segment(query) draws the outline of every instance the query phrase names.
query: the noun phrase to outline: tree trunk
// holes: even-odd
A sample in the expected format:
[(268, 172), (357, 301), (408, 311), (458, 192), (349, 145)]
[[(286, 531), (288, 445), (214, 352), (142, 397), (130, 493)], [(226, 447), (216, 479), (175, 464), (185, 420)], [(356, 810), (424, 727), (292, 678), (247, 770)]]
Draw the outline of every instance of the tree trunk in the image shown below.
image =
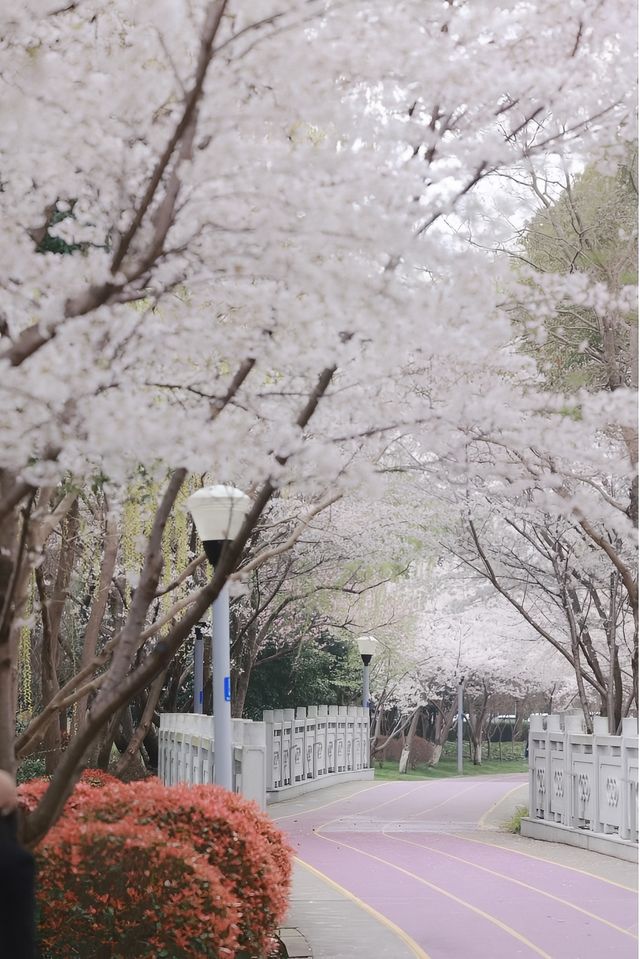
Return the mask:
[(435, 704), (435, 716), (431, 725), (432, 735), (433, 751), (428, 763), (429, 766), (435, 767), (440, 760), (444, 744), (448, 737), (452, 727), (455, 714), (457, 707), (457, 700), (455, 697), (448, 705), (444, 699), (439, 704)]
[(180, 679), (183, 673), (182, 664), (176, 657), (165, 675), (168, 679), (168, 687), (162, 710), (171, 713), (177, 712), (177, 701), (180, 688)]
[(255, 656), (255, 647), (253, 643), (245, 643), (241, 652), (240, 661), (235, 671), (235, 688), (234, 695), (232, 699), (232, 716), (235, 718), (242, 718), (243, 713), (253, 668)]
[(157, 726), (152, 722), (148, 729), (144, 739), (144, 746), (147, 754), (149, 767), (150, 771), (157, 771), (159, 763), (159, 744)]
[(381, 735), (383, 715), (384, 711), (380, 703), (376, 708), (373, 734), (370, 739), (370, 748), (369, 765), (373, 768), (375, 760), (375, 756), (377, 749), (377, 744)]
[(421, 706), (416, 708), (413, 714), (405, 743), (403, 747), (399, 763), (399, 774), (405, 774), (408, 766), (419, 718), (422, 710)]
[(618, 734), (621, 728), (623, 705), (623, 689), (622, 678), (618, 654), (618, 646), (614, 643), (612, 651), (612, 676), (611, 680), (612, 692), (612, 713), (609, 725), (609, 729), (612, 734)]
[(213, 684), (212, 677), (209, 670), (209, 675), (205, 674), (203, 693), (203, 712), (208, 715), (213, 715)]
[[(637, 428), (624, 427), (622, 432), (628, 452), (634, 475), (630, 485), (628, 515), (635, 528), (638, 529), (638, 432)], [(630, 352), (631, 388), (638, 390), (638, 323), (633, 321), (630, 325)]]
[[(164, 670), (154, 681), (148, 695), (146, 703), (136, 730), (132, 734), (128, 744), (115, 769), (115, 775), (120, 776), (133, 769), (135, 763), (139, 766), (137, 771), (145, 775), (144, 763), (140, 755), (140, 748), (152, 721), (154, 712), (164, 683), (166, 672)], [(138, 775), (132, 778), (143, 778)]]
[[(105, 523), (105, 544), (99, 579), (91, 607), (89, 618), (85, 631), (81, 663), (81, 669), (92, 661), (96, 653), (101, 626), (104, 616), (114, 573), (118, 548), (118, 526), (114, 515), (107, 511)], [(85, 721), (89, 698), (85, 697), (76, 704), (76, 728), (82, 727)]]
[[(17, 673), (17, 649), (14, 649), (14, 638), (11, 592), (20, 526), (17, 510), (15, 508), (0, 520), (0, 768), (14, 775), (16, 770), (15, 749), (15, 712)], [(13, 475), (4, 470), (0, 470), (0, 502), (4, 501), (15, 487), (17, 481)]]
[(232, 715), (236, 718), (242, 717), (253, 670), (259, 651), (262, 646), (267, 634), (267, 627), (273, 621), (271, 616), (263, 629), (259, 630), (255, 621), (248, 624), (234, 646), (239, 648), (236, 654), (238, 662), (237, 669), (233, 669), (232, 682), (235, 688), (232, 704)]
[(113, 745), (119, 736), (123, 745), (128, 742), (133, 731), (129, 704), (121, 708), (105, 727), (99, 740), (92, 750), (90, 763), (107, 773), (109, 767)]
[(483, 687), (479, 703), (469, 702), (467, 707), (470, 751), (472, 761), (474, 765), (479, 765), (482, 761), (482, 744), (485, 737), (484, 733), (488, 714), (489, 695), (486, 687)]
[[(43, 631), (42, 660), (42, 704), (45, 708), (60, 690), (59, 676), (61, 644), (60, 639), (63, 615), (77, 550), (77, 541), (79, 529), (79, 512), (77, 498), (63, 521), (61, 531), (61, 542), (58, 558), (55, 582), (51, 595), (47, 596), (43, 566), (36, 568), (36, 582), (40, 599)], [(59, 715), (54, 714), (44, 733), (45, 767), (48, 775), (53, 774), (59, 760), (62, 746), (61, 727)]]

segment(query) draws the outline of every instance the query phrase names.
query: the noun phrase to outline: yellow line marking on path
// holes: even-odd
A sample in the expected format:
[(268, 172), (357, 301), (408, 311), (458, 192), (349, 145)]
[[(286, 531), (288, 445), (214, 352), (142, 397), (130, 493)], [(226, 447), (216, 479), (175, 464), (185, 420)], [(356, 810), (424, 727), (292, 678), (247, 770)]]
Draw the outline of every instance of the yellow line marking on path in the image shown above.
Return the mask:
[(571, 871), (614, 886), (637, 895), (638, 891), (634, 888), (607, 878), (603, 877), (584, 869), (559, 863), (552, 859), (508, 847), (490, 840), (478, 839), (472, 838), (465, 834), (449, 832), (439, 834), (449, 836), (467, 842), (477, 843), (483, 845), (492, 845), (509, 853), (553, 865), (559, 868)]
[(313, 866), (298, 857), (294, 857), (295, 861), (346, 897), (352, 901), (399, 937), (412, 951), (418, 959), (430, 959), (429, 955), (403, 930), (380, 912)]
[(382, 831), (385, 837), (410, 845), (425, 851), (433, 852), (483, 871), (551, 899), (579, 912), (588, 917), (602, 923), (623, 934), (638, 939), (637, 935), (622, 927), (562, 898), (522, 881), (518, 880), (498, 871), (439, 849), (436, 847), (422, 844)]
[[(347, 796), (343, 796), (307, 809), (303, 809), (278, 817), (272, 817), (272, 822), (279, 822), (285, 819), (291, 818), (302, 815), (322, 809), (341, 801), (345, 801), (361, 794), (388, 784), (388, 781), (372, 784)], [(293, 799), (289, 800), (284, 800), (291, 802), (296, 800)]]
[(352, 850), (362, 855), (379, 862), (396, 870), (452, 900), (487, 920), (514, 938), (527, 946), (543, 959), (552, 959), (552, 957), (524, 936), (494, 916), (415, 874), (397, 865), (342, 841), (335, 840), (320, 834), (316, 830), (316, 835), (325, 840)]
[(478, 821), (478, 827), (481, 829), (487, 829), (486, 820), (488, 817), (497, 807), (514, 793), (517, 791), (528, 787), (527, 780), (517, 785), (492, 804), (481, 817)]

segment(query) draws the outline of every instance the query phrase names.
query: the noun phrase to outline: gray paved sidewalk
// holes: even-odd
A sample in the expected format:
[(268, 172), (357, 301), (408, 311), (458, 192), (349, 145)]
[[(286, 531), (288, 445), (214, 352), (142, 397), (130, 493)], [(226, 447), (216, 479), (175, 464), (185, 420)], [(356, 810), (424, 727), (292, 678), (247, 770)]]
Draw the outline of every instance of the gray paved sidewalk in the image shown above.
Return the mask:
[(303, 936), (302, 942), (298, 937), (281, 933), (289, 951), (290, 959), (306, 959), (311, 956), (315, 959), (394, 959), (416, 959), (416, 953), (394, 931), (364, 908), (306, 868), (296, 863), (294, 869), (293, 889), (286, 928), (298, 930)]

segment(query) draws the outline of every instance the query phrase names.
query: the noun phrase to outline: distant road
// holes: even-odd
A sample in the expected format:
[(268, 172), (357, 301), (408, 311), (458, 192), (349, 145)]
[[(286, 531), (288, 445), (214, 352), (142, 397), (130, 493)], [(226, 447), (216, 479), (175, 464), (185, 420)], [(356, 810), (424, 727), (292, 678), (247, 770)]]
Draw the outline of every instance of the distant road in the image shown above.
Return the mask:
[(375, 910), (405, 933), (419, 959), (529, 959), (638, 959), (637, 896), (633, 888), (634, 866), (581, 850), (507, 837), (495, 831), (496, 824), (510, 812), (515, 802), (526, 803), (525, 776), (514, 775), (355, 785), (335, 799), (336, 789), (311, 794), (272, 810), (275, 819), (288, 834), (299, 859)]

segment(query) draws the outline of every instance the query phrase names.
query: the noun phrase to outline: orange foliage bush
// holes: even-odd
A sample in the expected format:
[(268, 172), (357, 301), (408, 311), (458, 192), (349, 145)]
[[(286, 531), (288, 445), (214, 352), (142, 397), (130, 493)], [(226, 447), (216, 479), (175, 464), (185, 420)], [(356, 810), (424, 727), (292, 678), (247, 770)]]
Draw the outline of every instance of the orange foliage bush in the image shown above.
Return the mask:
[(211, 864), (219, 867), (230, 890), (240, 904), (240, 947), (250, 955), (262, 953), (268, 937), (283, 919), (286, 911), (290, 876), (290, 854), (282, 836), (255, 805), (216, 786), (176, 786), (168, 789), (154, 779), (132, 784), (135, 788), (109, 786), (96, 794), (91, 802), (78, 807), (77, 814), (83, 820), (95, 819), (105, 822), (129, 821), (133, 829), (151, 822), (159, 827), (168, 839), (189, 844)]
[[(105, 774), (86, 770), (65, 806), (62, 817), (38, 849), (41, 879), (39, 892), (44, 945), (56, 959), (70, 959), (75, 956), (116, 959), (132, 957), (223, 957), (261, 955), (268, 947), (270, 936), (285, 917), (291, 874), (291, 852), (279, 830), (255, 804), (215, 786), (163, 786), (157, 779), (125, 784)], [(33, 809), (47, 788), (47, 780), (34, 780), (20, 787), (20, 801), (25, 809)], [(70, 942), (81, 942), (90, 929), (94, 948), (86, 952), (72, 950)], [(171, 886), (169, 895), (163, 885), (167, 876)], [(188, 918), (185, 903), (195, 903)], [(64, 915), (72, 915), (73, 921), (66, 925)]]
[(43, 948), (58, 959), (70, 959), (75, 956), (96, 959), (147, 959), (151, 956), (187, 959), (197, 956), (226, 959), (236, 954), (239, 912), (219, 870), (186, 844), (169, 841), (162, 831), (151, 825), (134, 827), (128, 822), (108, 823), (93, 822), (77, 823), (66, 817), (51, 831), (39, 849), (39, 902)]
[(250, 818), (256, 830), (266, 841), (269, 845), (272, 862), (279, 875), (279, 882), (288, 892), (290, 888), (292, 872), (292, 850), (281, 831), (269, 817), (265, 815), (256, 803), (248, 802), (236, 794), (230, 793), (225, 793), (227, 803), (229, 808), (240, 809), (244, 815)]
[[(108, 785), (123, 785), (117, 778), (100, 770), (86, 769), (82, 774), (71, 795), (65, 805), (65, 814), (84, 802), (89, 790), (89, 797), (92, 791)], [(28, 813), (35, 808), (49, 786), (49, 778), (36, 778), (21, 784), (18, 788), (19, 806)]]

